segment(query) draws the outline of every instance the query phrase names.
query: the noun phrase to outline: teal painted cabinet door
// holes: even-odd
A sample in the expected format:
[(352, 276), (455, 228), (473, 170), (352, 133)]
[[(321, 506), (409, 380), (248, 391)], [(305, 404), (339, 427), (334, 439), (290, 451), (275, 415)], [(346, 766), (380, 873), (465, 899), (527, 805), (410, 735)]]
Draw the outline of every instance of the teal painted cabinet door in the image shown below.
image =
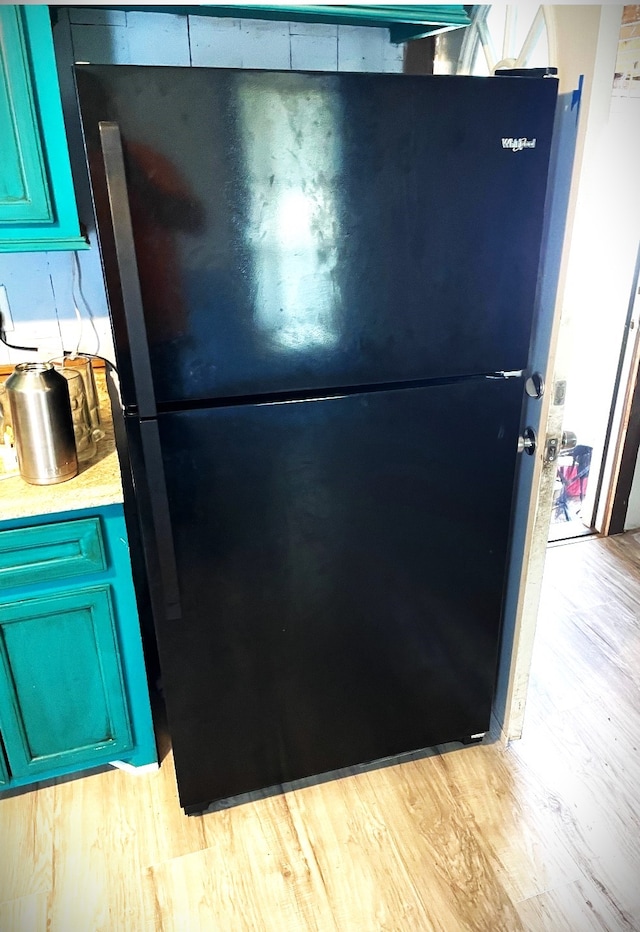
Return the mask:
[(41, 774), (60, 767), (92, 766), (115, 759), (133, 747), (123, 676), (119, 660), (114, 613), (108, 585), (52, 593), (45, 597), (5, 601), (0, 608), (0, 728), (12, 778)]
[(0, 252), (85, 248), (86, 244), (80, 234), (59, 91), (48, 7), (39, 5), (0, 5)]

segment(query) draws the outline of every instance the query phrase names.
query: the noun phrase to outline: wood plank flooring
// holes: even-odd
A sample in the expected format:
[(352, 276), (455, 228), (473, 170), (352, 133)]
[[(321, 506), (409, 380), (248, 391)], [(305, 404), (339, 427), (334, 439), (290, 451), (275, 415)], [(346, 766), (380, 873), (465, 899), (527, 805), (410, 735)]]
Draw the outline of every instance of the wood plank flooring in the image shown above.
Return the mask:
[(299, 932), (401, 932), (405, 930), (575, 932), (640, 930), (640, 533), (602, 540), (586, 540), (549, 549), (524, 738), (505, 749), (497, 742), (436, 753), (196, 817), (185, 818), (178, 804), (170, 751), (158, 773), (138, 777), (112, 770), (46, 786), (0, 800), (0, 932)]

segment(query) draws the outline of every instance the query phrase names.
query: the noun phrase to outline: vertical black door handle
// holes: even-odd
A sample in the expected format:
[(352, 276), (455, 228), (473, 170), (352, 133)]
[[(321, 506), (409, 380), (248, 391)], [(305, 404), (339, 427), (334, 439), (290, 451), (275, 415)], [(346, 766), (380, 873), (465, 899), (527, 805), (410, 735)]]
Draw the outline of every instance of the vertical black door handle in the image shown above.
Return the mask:
[[(181, 617), (178, 580), (158, 423), (156, 419), (157, 411), (131, 218), (121, 137), (118, 124), (111, 122), (100, 122), (99, 127), (122, 299), (128, 335), (140, 430), (144, 475), (134, 477), (135, 485), (146, 484), (154, 538), (152, 543), (143, 532), (144, 547), (147, 552), (146, 566), (156, 566), (160, 576), (160, 596), (155, 586), (150, 586), (154, 613), (162, 612), (167, 619), (176, 620)], [(154, 546), (154, 559), (150, 559), (149, 549)]]
[(140, 421), (140, 431), (144, 463), (154, 531), (156, 556), (161, 579), (162, 605), (153, 608), (161, 608), (167, 620), (180, 620), (181, 614), (179, 588), (173, 541), (173, 533), (171, 524), (159, 433), (157, 420)]
[(141, 418), (156, 417), (156, 406), (146, 327), (134, 241), (121, 137), (118, 124), (113, 122), (99, 122), (99, 129), (118, 270), (138, 412)]

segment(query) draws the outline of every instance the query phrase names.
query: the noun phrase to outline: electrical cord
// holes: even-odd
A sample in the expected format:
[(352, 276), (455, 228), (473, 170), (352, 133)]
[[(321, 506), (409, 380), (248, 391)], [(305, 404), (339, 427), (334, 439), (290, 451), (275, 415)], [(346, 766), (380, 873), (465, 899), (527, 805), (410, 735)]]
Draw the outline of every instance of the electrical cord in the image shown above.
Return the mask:
[[(111, 361), (96, 353), (80, 352), (80, 345), (83, 335), (83, 318), (79, 309), (79, 297), (85, 306), (97, 345), (99, 348), (100, 340), (91, 308), (83, 294), (81, 269), (77, 252), (72, 252), (71, 257), (72, 271), (71, 282), (71, 294), (75, 313), (78, 323), (78, 336), (74, 350), (62, 349), (62, 356), (74, 358), (81, 355), (94, 359), (100, 360), (112, 371), (118, 376), (118, 369)], [(0, 342), (9, 348), (24, 352), (39, 352), (39, 347), (17, 345), (8, 342), (5, 331), (2, 325), (2, 316), (0, 313)]]
[(75, 314), (79, 325), (75, 354), (79, 355), (79, 349), (83, 336), (84, 320), (80, 312), (79, 307), (80, 299), (84, 305), (96, 341), (96, 347), (99, 348), (100, 344), (100, 337), (97, 331), (93, 313), (90, 305), (84, 295), (82, 285), (82, 273), (77, 251), (71, 254), (72, 272), (71, 293), (73, 301)]
[[(69, 357), (73, 358), (78, 355), (82, 355), (94, 359), (102, 361), (107, 367), (118, 375), (118, 370), (112, 361), (97, 354), (85, 353), (80, 354), (76, 351), (71, 351), (63, 349), (61, 354), (65, 357)], [(6, 338), (5, 330), (0, 329), (0, 342), (9, 348), (25, 352), (38, 352), (38, 347), (21, 346), (9, 343)]]
[(15, 345), (10, 343), (6, 340), (6, 336), (4, 330), (0, 328), (0, 340), (3, 344), (9, 348), (29, 352), (37, 352), (38, 348), (36, 347), (28, 347)]

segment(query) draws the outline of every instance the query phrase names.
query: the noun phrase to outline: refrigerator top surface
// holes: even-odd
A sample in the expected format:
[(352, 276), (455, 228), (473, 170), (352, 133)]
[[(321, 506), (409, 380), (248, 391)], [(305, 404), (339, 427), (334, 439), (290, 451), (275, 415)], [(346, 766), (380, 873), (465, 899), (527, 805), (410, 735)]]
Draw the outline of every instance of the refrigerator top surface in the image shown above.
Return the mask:
[(118, 272), (109, 243), (109, 218), (97, 128), (99, 120), (118, 122), (122, 136), (133, 230), (155, 394), (159, 404), (187, 404), (211, 399), (463, 376), (526, 367), (531, 328), (557, 81), (546, 79), (488, 79), (115, 66), (81, 66), (77, 78), (125, 402), (135, 404)]

